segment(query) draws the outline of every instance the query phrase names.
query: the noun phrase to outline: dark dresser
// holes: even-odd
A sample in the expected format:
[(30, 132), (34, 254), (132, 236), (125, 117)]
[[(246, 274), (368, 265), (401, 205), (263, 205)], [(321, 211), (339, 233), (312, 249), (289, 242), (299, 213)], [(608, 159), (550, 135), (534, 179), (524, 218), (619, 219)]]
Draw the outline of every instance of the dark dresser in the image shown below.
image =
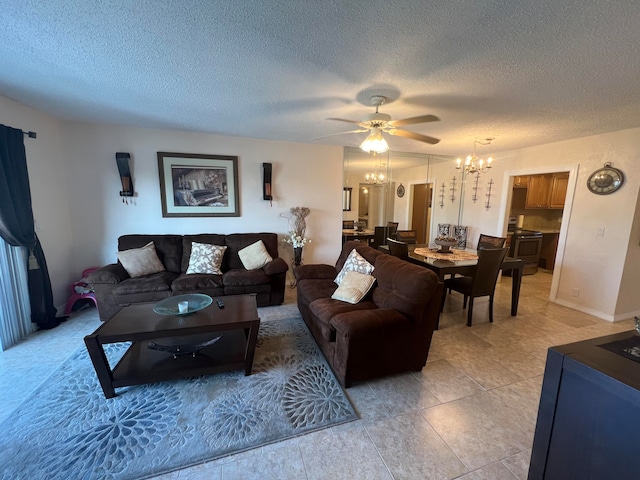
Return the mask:
[(532, 479), (604, 479), (611, 480), (640, 478), (640, 355), (640, 337), (634, 330), (617, 334), (551, 348), (548, 352), (528, 478)]

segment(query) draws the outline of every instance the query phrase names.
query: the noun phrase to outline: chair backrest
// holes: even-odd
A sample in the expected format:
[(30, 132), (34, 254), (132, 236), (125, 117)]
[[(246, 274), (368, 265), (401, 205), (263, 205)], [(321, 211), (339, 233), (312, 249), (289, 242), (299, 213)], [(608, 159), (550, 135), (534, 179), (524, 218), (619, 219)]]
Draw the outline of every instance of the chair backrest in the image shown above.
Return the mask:
[(415, 244), (417, 239), (417, 230), (396, 230), (396, 240), (404, 242), (410, 244)]
[(408, 260), (408, 244), (404, 242), (397, 241), (387, 237), (387, 244), (389, 248), (389, 253), (393, 256), (400, 258), (404, 260)]
[(374, 226), (374, 238), (371, 244), (372, 248), (377, 248), (381, 245), (385, 245), (388, 231), (388, 227), (382, 226)]
[(498, 249), (484, 249), (478, 250), (478, 260), (477, 267), (473, 276), (474, 278), (472, 293), (473, 296), (483, 296), (492, 294), (495, 289), (498, 274), (508, 249), (506, 248), (500, 248)]
[(481, 234), (478, 241), (477, 250), (484, 249), (499, 249), (504, 247), (506, 241), (506, 237), (498, 237)]
[(388, 238), (396, 239), (396, 234), (399, 223), (400, 222), (388, 222), (387, 224), (388, 230), (389, 228), (387, 235)]
[(355, 221), (353, 220), (343, 220), (342, 223), (342, 229), (355, 229)]

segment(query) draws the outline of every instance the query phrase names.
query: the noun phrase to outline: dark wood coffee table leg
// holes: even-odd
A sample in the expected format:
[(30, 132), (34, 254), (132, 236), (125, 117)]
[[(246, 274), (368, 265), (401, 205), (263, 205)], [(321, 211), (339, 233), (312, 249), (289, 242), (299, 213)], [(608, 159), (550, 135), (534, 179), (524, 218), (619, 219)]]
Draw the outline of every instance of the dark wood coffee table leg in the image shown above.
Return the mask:
[(116, 396), (115, 390), (112, 385), (113, 376), (107, 359), (101, 344), (98, 341), (97, 336), (93, 335), (89, 335), (84, 338), (85, 343), (102, 389), (106, 398), (112, 398)]
[(248, 333), (245, 354), (245, 377), (251, 374), (257, 340), (258, 331), (260, 322), (258, 321), (252, 323), (250, 329), (249, 327)]

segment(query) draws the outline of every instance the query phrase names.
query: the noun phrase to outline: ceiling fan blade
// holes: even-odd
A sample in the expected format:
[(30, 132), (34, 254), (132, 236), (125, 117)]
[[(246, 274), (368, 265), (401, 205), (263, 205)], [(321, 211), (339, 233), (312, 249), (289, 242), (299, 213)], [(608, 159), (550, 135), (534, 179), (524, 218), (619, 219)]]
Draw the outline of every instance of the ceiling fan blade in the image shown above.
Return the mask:
[(405, 130), (397, 129), (390, 129), (386, 131), (392, 135), (399, 136), (416, 140), (431, 144), (437, 144), (441, 140), (413, 132)]
[(312, 139), (312, 141), (317, 141), (315, 140), (323, 139), (328, 137), (346, 134), (355, 133), (361, 133), (370, 131), (367, 129), (358, 129), (360, 130), (355, 130), (343, 132), (336, 133), (323, 136)]
[(439, 118), (433, 115), (424, 115), (420, 116), (414, 117), (398, 120), (393, 120), (387, 123), (394, 127), (407, 125), (420, 123), (424, 123), (436, 121), (440, 120)]
[(332, 120), (344, 122), (360, 125), (361, 122), (359, 121), (346, 119), (338, 118), (329, 118), (326, 120)]

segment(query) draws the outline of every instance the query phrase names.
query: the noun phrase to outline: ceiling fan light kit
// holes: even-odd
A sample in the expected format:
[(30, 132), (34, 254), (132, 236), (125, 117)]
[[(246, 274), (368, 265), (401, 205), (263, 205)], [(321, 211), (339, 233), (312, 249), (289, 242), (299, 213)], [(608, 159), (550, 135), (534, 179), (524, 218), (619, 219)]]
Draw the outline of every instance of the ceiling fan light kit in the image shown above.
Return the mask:
[(389, 146), (383, 135), (383, 132), (393, 136), (398, 136), (419, 141), (433, 145), (438, 143), (439, 139), (399, 128), (400, 126), (439, 121), (439, 118), (433, 115), (425, 115), (398, 120), (392, 120), (390, 115), (378, 112), (379, 107), (386, 102), (387, 98), (381, 95), (375, 95), (370, 98), (370, 104), (376, 108), (375, 113), (365, 115), (361, 121), (352, 120), (340, 118), (332, 118), (328, 119), (345, 122), (357, 125), (362, 129), (328, 135), (330, 136), (351, 133), (370, 132), (359, 148), (368, 153), (383, 153), (389, 150)]

